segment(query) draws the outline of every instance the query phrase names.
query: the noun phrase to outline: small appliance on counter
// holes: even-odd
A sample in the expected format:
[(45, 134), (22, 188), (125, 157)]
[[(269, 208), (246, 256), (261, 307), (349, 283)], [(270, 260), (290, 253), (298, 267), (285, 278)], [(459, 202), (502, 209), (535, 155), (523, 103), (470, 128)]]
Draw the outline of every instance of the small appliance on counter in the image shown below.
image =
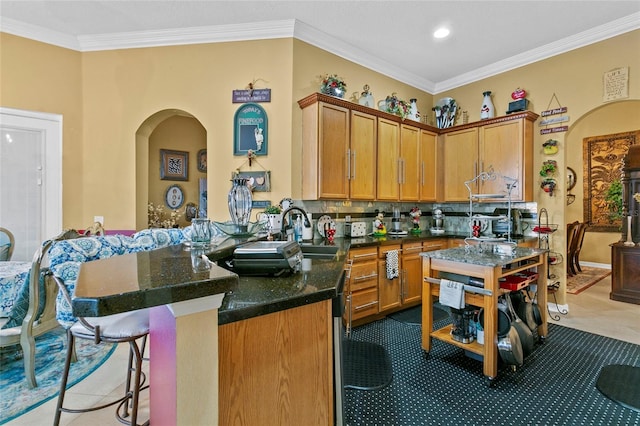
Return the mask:
[(345, 222), (345, 235), (348, 237), (359, 237), (366, 236), (366, 222)]
[(233, 259), (229, 261), (225, 262), (230, 269), (240, 275), (279, 275), (297, 272), (300, 270), (303, 257), (300, 245), (294, 241), (256, 241), (238, 247), (234, 250)]
[(392, 235), (400, 236), (409, 234), (407, 231), (402, 230), (400, 209), (397, 207), (393, 207), (393, 213), (391, 221), (391, 226), (387, 233), (387, 234)]
[(445, 232), (444, 225), (444, 220), (445, 216), (440, 208), (434, 208), (432, 212), (433, 224), (434, 225), (430, 228), (430, 232), (434, 234), (441, 234)]
[[(523, 231), (522, 214), (520, 210), (516, 209), (511, 209), (511, 221), (509, 222), (508, 218), (500, 219), (496, 219), (492, 221), (492, 232), (497, 237), (507, 237), (508, 233), (513, 238), (521, 238), (523, 235)], [(494, 214), (505, 216), (509, 216), (509, 210), (505, 208), (495, 208)]]

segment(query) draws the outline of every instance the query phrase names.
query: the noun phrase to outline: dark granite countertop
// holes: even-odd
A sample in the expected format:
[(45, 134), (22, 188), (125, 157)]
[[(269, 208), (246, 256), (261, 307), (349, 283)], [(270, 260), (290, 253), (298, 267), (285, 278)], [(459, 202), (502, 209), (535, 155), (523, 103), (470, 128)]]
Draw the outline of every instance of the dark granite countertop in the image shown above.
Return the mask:
[[(279, 277), (239, 276), (215, 264), (208, 270), (196, 271), (192, 265), (192, 253), (188, 246), (181, 244), (159, 249), (117, 256), (82, 264), (73, 302), (74, 314), (80, 316), (101, 316), (188, 300), (224, 292), (225, 296), (219, 312), (219, 324), (224, 324), (312, 303), (335, 298), (342, 289), (343, 268), (346, 251), (340, 250), (332, 260), (315, 259), (305, 260), (303, 271)], [(220, 261), (232, 255), (235, 247), (255, 239), (230, 239), (207, 251), (207, 256), (213, 261)]]

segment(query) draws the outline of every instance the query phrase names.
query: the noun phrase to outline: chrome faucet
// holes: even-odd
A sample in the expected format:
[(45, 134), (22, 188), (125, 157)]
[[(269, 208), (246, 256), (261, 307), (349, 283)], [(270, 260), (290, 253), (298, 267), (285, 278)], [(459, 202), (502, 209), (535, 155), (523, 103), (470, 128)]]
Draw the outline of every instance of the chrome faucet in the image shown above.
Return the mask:
[(292, 206), (283, 211), (282, 216), (283, 223), (282, 224), (282, 232), (286, 237), (287, 229), (291, 228), (294, 225), (289, 225), (289, 222), (287, 222), (286, 215), (290, 212), (294, 210), (299, 211), (304, 219), (304, 228), (311, 228), (311, 222), (306, 212), (300, 208), (295, 206)]

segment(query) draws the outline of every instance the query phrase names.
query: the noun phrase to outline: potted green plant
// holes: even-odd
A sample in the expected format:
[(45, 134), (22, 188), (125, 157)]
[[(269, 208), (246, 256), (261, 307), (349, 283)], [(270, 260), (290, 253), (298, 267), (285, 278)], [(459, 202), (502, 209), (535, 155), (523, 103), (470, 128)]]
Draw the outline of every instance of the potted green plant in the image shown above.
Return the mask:
[(616, 179), (612, 181), (607, 190), (605, 196), (605, 201), (609, 210), (609, 218), (611, 222), (621, 219), (623, 215), (623, 186), (620, 179)]
[(259, 215), (258, 220), (261, 221), (265, 221), (268, 229), (270, 233), (277, 233), (281, 231), (282, 227), (282, 218), (281, 214), (282, 210), (280, 206), (276, 205), (270, 205), (264, 208), (266, 209)]
[(551, 176), (554, 175), (557, 169), (557, 162), (554, 160), (548, 160), (543, 163), (540, 172), (540, 176), (545, 177)]
[(321, 93), (327, 94), (333, 96), (341, 98), (345, 95), (347, 87), (346, 84), (342, 78), (335, 74), (323, 76), (322, 78), (321, 87)]

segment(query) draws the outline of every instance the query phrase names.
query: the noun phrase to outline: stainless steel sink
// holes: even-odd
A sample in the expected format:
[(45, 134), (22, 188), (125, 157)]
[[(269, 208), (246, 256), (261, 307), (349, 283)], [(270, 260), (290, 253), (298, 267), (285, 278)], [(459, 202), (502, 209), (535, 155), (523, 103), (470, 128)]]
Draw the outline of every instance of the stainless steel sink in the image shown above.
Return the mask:
[(338, 251), (340, 247), (332, 245), (316, 245), (309, 243), (301, 243), (300, 245), (304, 258), (319, 258), (330, 259), (334, 257)]

